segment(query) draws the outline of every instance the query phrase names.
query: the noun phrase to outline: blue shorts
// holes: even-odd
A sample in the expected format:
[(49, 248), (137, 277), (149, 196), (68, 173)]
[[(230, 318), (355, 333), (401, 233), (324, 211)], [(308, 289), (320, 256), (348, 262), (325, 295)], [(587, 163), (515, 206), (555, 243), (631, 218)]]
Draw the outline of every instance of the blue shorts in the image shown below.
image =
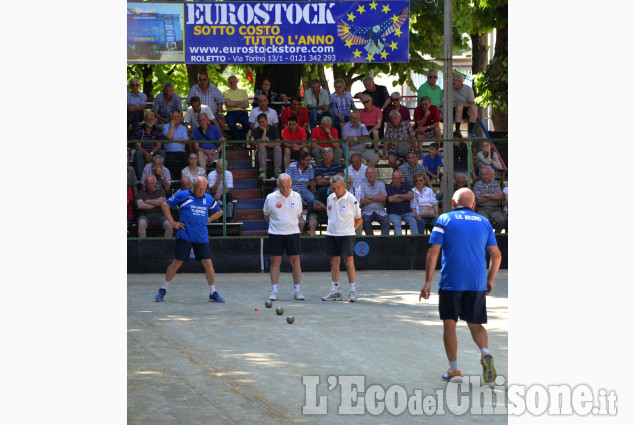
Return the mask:
[(285, 250), (288, 256), (301, 254), (301, 250), (300, 233), (295, 234), (283, 235), (269, 234), (269, 252), (271, 256), (282, 256)]
[(325, 235), (324, 246), (325, 244), (325, 250), (328, 255), (332, 257), (349, 257), (353, 256), (356, 237), (354, 236), (335, 236)]
[(451, 319), (457, 322), (459, 318), (469, 323), (479, 324), (483, 324), (487, 323), (486, 299), (486, 291), (450, 291), (439, 289), (439, 312), (441, 320), (447, 320)]
[(211, 251), (209, 243), (202, 243), (190, 242), (185, 240), (181, 238), (177, 238), (176, 241), (175, 255), (175, 259), (185, 261), (190, 258), (191, 249), (193, 249), (195, 256), (196, 260), (207, 259), (211, 259)]

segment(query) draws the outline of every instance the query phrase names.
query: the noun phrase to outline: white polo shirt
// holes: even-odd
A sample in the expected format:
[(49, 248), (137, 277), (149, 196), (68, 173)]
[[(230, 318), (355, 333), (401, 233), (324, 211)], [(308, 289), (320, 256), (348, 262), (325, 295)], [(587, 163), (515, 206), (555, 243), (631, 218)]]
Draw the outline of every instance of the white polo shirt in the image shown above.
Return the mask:
[(326, 235), (333, 236), (356, 236), (354, 223), (355, 219), (361, 217), (361, 212), (359, 204), (357, 200), (350, 192), (346, 191), (342, 198), (337, 198), (336, 193), (331, 193), (327, 200), (327, 211), (328, 221)]
[(269, 216), (269, 224), (268, 233), (278, 235), (287, 235), (301, 233), (298, 224), (298, 220), (302, 213), (303, 208), (301, 196), (296, 192), (292, 190), (290, 195), (286, 197), (281, 194), (278, 189), (267, 196), (263, 208), (263, 213)]

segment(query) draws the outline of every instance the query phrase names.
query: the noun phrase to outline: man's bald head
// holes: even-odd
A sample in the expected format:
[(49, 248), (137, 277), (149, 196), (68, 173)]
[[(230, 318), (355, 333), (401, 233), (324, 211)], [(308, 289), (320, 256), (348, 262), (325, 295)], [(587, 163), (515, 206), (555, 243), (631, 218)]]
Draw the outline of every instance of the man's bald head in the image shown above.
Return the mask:
[(475, 196), (472, 190), (468, 188), (461, 188), (455, 192), (452, 199), (453, 207), (468, 207), (474, 209), (475, 205)]

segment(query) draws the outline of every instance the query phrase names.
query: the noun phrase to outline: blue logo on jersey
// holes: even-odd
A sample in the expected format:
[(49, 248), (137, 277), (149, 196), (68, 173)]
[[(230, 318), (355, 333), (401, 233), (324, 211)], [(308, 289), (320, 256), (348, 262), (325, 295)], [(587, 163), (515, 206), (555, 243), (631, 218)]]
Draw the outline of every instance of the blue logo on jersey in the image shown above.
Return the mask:
[(356, 243), (354, 250), (356, 254), (360, 257), (362, 257), (366, 256), (369, 252), (369, 245), (365, 242), (361, 241)]

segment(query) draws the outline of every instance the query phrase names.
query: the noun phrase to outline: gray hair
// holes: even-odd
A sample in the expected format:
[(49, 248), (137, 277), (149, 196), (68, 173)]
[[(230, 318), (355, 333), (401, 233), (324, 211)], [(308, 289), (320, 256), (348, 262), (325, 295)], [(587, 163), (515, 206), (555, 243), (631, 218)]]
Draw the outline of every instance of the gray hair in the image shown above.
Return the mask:
[(174, 89), (174, 83), (173, 83), (169, 81), (168, 81), (163, 84), (163, 90), (167, 89), (166, 88), (170, 87)]
[(400, 111), (396, 110), (393, 109), (389, 114), (389, 116), (394, 116), (392, 115), (399, 116), (401, 119), (401, 115)]
[(390, 96), (391, 98), (396, 96), (401, 97), (401, 94), (398, 92), (396, 91), (392, 93), (391, 94)]
[(322, 123), (332, 123), (332, 119), (328, 116), (323, 116), (321, 120)]
[(289, 174), (285, 173), (281, 173), (277, 178), (277, 185), (279, 186), (281, 181), (285, 179), (289, 179), (289, 181), (292, 181), (291, 177)]
[(431, 101), (431, 100), (429, 96), (423, 96), (420, 98), (420, 102), (421, 102), (425, 100), (432, 102)]
[(467, 181), (467, 175), (464, 173), (458, 173), (455, 178), (456, 181), (459, 178), (465, 178)]
[(362, 102), (366, 100), (371, 99), (372, 101), (372, 96), (371, 96), (368, 94), (362, 94), (360, 97), (360, 99)]
[(129, 80), (129, 84), (136, 81), (137, 82), (139, 83), (139, 79), (137, 78), (132, 78)]
[(322, 150), (323, 155), (324, 153), (333, 152), (333, 149), (329, 147), (324, 147)]
[(430, 68), (427, 74), (428, 76), (433, 73), (437, 73), (438, 75), (438, 71), (435, 69), (431, 68), (431, 70)]
[(363, 79), (363, 83), (370, 82), (368, 81), (374, 82), (374, 78), (369, 76)]
[(346, 184), (344, 178), (341, 174), (337, 174), (333, 176), (332, 176), (330, 180), (331, 184), (335, 182), (341, 182), (344, 184)]
[(144, 114), (144, 120), (148, 115), (149, 114), (154, 116), (154, 112), (151, 110), (146, 110)]
[(453, 75), (453, 79), (460, 80), (462, 83), (465, 79), (465, 76), (462, 74), (458, 73), (454, 73)]
[(354, 157), (358, 157), (361, 161), (362, 158), (362, 155), (360, 153), (356, 152), (352, 153), (350, 157), (352, 161), (353, 156)]

